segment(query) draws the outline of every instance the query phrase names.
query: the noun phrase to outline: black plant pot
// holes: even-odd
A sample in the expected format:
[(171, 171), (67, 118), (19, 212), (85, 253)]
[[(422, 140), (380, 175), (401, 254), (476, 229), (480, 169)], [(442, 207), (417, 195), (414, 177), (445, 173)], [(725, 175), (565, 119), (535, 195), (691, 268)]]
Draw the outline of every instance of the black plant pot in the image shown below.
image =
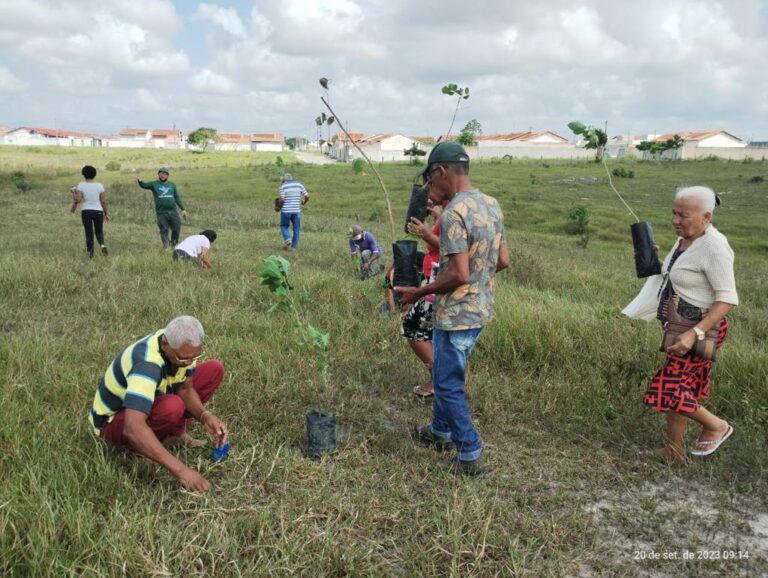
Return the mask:
[(317, 410), (312, 410), (306, 415), (307, 439), (307, 455), (313, 459), (320, 459), (323, 455), (336, 452), (336, 416), (323, 413)]

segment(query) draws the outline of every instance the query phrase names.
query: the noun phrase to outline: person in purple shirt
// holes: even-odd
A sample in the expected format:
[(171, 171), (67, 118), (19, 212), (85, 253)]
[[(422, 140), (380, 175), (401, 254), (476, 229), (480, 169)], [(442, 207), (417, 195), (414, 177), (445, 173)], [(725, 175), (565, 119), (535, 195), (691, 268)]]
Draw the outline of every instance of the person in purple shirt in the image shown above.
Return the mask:
[(351, 228), (351, 236), (349, 240), (350, 253), (352, 257), (360, 260), (360, 270), (361, 278), (365, 279), (382, 272), (383, 268), (381, 262), (375, 263), (381, 258), (382, 252), (376, 239), (372, 233), (364, 230), (360, 226), (356, 225)]

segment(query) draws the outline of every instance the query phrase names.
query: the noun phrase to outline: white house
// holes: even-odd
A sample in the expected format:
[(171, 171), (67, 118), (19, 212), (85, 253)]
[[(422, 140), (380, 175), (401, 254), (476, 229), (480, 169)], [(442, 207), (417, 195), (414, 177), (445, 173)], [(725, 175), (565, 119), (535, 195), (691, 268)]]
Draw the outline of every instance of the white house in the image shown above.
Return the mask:
[[(403, 152), (414, 145), (423, 150), (427, 148), (421, 142), (401, 134), (378, 134), (365, 136), (361, 133), (355, 133), (349, 132), (354, 141), (371, 161), (376, 162), (410, 160)], [(347, 161), (362, 157), (359, 152), (350, 141), (343, 132), (336, 134), (329, 155), (341, 161)]]
[(23, 146), (55, 146), (78, 147), (94, 147), (107, 146), (116, 138), (109, 135), (76, 131), (65, 129), (52, 129), (36, 127), (19, 127), (7, 132), (3, 138), (3, 144)]
[(279, 133), (251, 133), (250, 138), (250, 150), (257, 152), (283, 152), (285, 149), (285, 138), (283, 134)]
[(182, 148), (185, 142), (185, 140), (182, 132), (176, 129), (150, 129), (150, 146), (157, 148)]
[(480, 135), (475, 137), (476, 142), (479, 149), (491, 147), (505, 147), (503, 146), (516, 147), (534, 145), (566, 145), (570, 144), (567, 139), (551, 131), (545, 130), (539, 131), (528, 131), (486, 135)]
[(251, 135), (243, 133), (218, 133), (218, 141), (215, 145), (215, 150), (220, 151), (232, 151), (247, 152), (251, 151)]
[(686, 147), (690, 144), (696, 148), (742, 148), (747, 146), (747, 143), (741, 139), (723, 130), (718, 130), (714, 131), (700, 131), (680, 132), (663, 134), (658, 136), (653, 140), (660, 141), (665, 141), (674, 138), (675, 135), (679, 135), (683, 140)]
[(146, 146), (150, 146), (151, 130), (145, 129), (125, 128), (119, 132), (119, 145), (117, 146), (128, 148), (142, 148)]
[(366, 135), (362, 132), (348, 131), (349, 137), (342, 131), (338, 131), (330, 140), (330, 143), (325, 143), (329, 146), (325, 149), (321, 148), (322, 151), (338, 161), (347, 161), (351, 159), (353, 149), (359, 156), (352, 143), (359, 143)]

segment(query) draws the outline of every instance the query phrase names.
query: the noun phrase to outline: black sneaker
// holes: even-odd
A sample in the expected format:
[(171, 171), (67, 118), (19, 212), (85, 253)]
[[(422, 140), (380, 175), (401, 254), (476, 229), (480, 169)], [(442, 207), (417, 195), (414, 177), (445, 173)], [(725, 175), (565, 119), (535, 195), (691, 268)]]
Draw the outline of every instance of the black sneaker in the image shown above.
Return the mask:
[(413, 434), (414, 439), (420, 444), (433, 447), (439, 451), (443, 451), (450, 450), (453, 446), (453, 442), (449, 439), (443, 438), (435, 435), (428, 424), (423, 426), (415, 426)]
[(464, 461), (457, 458), (451, 461), (448, 466), (449, 472), (456, 475), (462, 475), (471, 477), (484, 475), (489, 471), (488, 467), (483, 463), (482, 457), (472, 461)]
[(94, 252), (95, 251), (92, 250), (88, 251), (89, 258), (94, 258)]
[(107, 257), (109, 253), (108, 254), (108, 250), (106, 246), (102, 245), (101, 248), (101, 252), (104, 257)]

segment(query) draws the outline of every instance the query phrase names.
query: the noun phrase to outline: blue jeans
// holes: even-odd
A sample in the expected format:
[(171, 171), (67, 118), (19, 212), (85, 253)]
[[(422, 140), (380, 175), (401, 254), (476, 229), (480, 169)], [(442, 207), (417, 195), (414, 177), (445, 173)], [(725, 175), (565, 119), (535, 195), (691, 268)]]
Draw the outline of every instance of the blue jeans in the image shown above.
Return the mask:
[(432, 432), (438, 437), (452, 440), (456, 446), (459, 459), (463, 461), (473, 461), (479, 458), (483, 450), (480, 438), (472, 423), (464, 389), (466, 365), (469, 357), (482, 328), (463, 330), (449, 331), (433, 328), (433, 357), (432, 376), (434, 391), (433, 420), (431, 426)]
[(293, 233), (291, 246), (293, 249), (297, 249), (299, 245), (301, 222), (301, 217), (300, 213), (280, 213), (280, 228), (283, 239), (286, 242), (291, 239), (289, 225), (292, 225)]

